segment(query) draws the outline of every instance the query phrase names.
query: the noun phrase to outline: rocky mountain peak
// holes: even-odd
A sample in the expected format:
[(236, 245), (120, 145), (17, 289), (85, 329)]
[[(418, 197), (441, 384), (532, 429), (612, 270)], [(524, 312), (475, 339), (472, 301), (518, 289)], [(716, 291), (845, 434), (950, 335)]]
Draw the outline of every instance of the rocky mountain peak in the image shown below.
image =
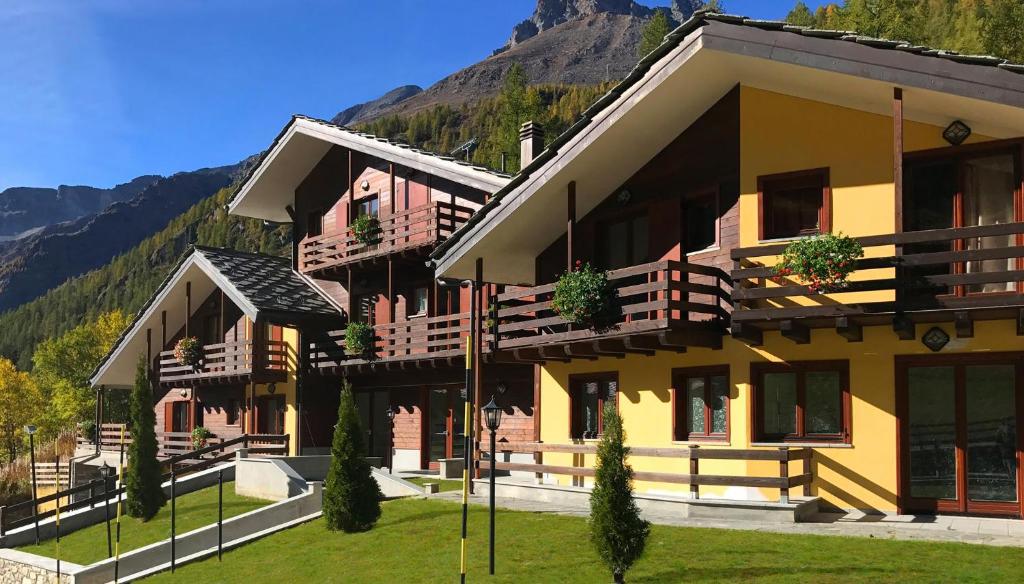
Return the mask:
[[(633, 0), (538, 0), (534, 13), (531, 17), (521, 22), (514, 27), (510, 38), (504, 47), (498, 51), (506, 50), (546, 30), (570, 21), (582, 19), (596, 14), (605, 13), (627, 15), (648, 18), (657, 11), (666, 10), (662, 8), (651, 8), (640, 4)], [(672, 0), (672, 4), (667, 10), (667, 16), (676, 24), (687, 19), (704, 4), (701, 0)]]

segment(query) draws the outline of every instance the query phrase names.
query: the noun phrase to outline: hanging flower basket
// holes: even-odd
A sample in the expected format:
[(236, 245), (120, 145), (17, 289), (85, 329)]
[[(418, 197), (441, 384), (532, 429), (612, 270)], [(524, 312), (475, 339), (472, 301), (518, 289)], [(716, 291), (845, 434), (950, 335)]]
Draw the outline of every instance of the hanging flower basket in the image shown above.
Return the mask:
[(373, 346), (375, 338), (373, 329), (370, 325), (360, 322), (351, 322), (346, 326), (345, 337), (345, 353), (351, 356), (356, 356), (368, 354)]
[(605, 272), (594, 269), (589, 263), (585, 264), (577, 260), (575, 269), (566, 272), (561, 276), (556, 284), (552, 300), (552, 309), (565, 320), (575, 325), (591, 327), (595, 326), (601, 318), (607, 314), (611, 306), (612, 290)]
[(783, 253), (782, 260), (774, 268), (775, 276), (774, 281), (781, 284), (787, 277), (794, 276), (807, 286), (812, 294), (842, 291), (849, 285), (849, 277), (855, 270), (856, 260), (863, 257), (864, 253), (862, 246), (854, 239), (840, 233), (819, 235), (797, 240), (789, 244)]
[(194, 428), (191, 435), (193, 450), (198, 450), (207, 446), (209, 440), (213, 435), (206, 427), (199, 426)]
[(380, 241), (381, 224), (378, 218), (370, 215), (360, 215), (350, 224), (349, 228), (351, 233), (360, 244), (367, 245), (375, 244)]
[(174, 351), (175, 358), (180, 365), (192, 367), (194, 369), (199, 369), (203, 361), (203, 349), (197, 337), (184, 337), (175, 344)]

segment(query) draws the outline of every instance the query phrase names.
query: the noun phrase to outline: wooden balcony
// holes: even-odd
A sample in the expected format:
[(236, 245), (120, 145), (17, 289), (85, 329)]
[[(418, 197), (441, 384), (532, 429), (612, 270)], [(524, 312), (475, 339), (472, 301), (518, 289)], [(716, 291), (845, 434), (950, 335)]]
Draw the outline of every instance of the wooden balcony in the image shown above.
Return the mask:
[(448, 237), (474, 213), (474, 209), (447, 202), (436, 201), (428, 204), (380, 217), (381, 228), (377, 242), (369, 245), (360, 242), (351, 233), (328, 234), (309, 239), (300, 244), (300, 270), (307, 273), (316, 272), (367, 261), (393, 254), (408, 252), (424, 247), (431, 248)]
[(688, 346), (721, 348), (721, 337), (729, 319), (731, 278), (719, 268), (676, 261), (665, 260), (607, 272), (615, 294), (612, 313), (599, 329), (572, 326), (552, 310), (551, 301), (555, 283), (509, 290), (491, 299), (498, 306), (496, 322), (492, 323), (490, 347), (497, 360), (526, 361), (567, 361), (574, 358), (594, 359), (604, 355), (620, 356), (630, 353), (652, 354), (657, 349), (685, 351)]
[(253, 340), (242, 340), (203, 346), (204, 357), (201, 364), (198, 368), (180, 364), (175, 357), (173, 350), (161, 352), (159, 356), (159, 379), (161, 384), (174, 386), (180, 385), (224, 383), (233, 381), (282, 382), (286, 380), (287, 351), (284, 341), (264, 341), (258, 350), (254, 350)]
[(373, 365), (402, 367), (414, 361), (447, 361), (453, 363), (464, 355), (465, 341), (470, 329), (469, 312), (452, 315), (414, 318), (399, 323), (375, 325), (375, 349), (367, 355), (350, 355), (346, 353), (345, 330), (329, 331), (309, 344), (309, 364), (312, 369), (326, 370)]
[(958, 336), (972, 336), (974, 319), (1019, 318), (1024, 305), (1021, 283), (1024, 279), (1024, 223), (1005, 224), (898, 233), (857, 238), (865, 250), (865, 258), (858, 260), (848, 288), (836, 293), (813, 293), (798, 281), (788, 280), (778, 284), (772, 281), (776, 259), (786, 249), (784, 244), (733, 249), (732, 255), (737, 267), (731, 272), (737, 288), (733, 291), (734, 308), (732, 318), (733, 336), (758, 345), (763, 329), (778, 329), (786, 336), (799, 343), (809, 342), (809, 327), (833, 327), (851, 341), (861, 340), (861, 326), (891, 323), (901, 338), (914, 339), (914, 322), (955, 321)]

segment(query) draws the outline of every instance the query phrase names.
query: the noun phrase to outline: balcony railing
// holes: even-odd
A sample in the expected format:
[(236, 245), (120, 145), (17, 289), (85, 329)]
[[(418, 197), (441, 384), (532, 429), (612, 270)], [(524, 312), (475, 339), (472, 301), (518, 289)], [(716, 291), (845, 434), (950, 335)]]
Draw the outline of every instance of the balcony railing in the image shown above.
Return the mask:
[(206, 345), (203, 346), (203, 358), (201, 364), (196, 368), (178, 363), (173, 351), (162, 351), (159, 356), (159, 379), (162, 384), (170, 384), (186, 382), (207, 382), (222, 379), (254, 376), (270, 380), (283, 379), (286, 369), (287, 350), (284, 341), (264, 341), (259, 351), (254, 351), (254, 344), (251, 339)]
[[(555, 283), (509, 290), (495, 297), (497, 322), (492, 323), (495, 340), (491, 348), (498, 350), (583, 341), (677, 330), (685, 328), (693, 332), (709, 332), (693, 339), (698, 344), (714, 346), (721, 342), (716, 329), (723, 329), (729, 318), (731, 278), (722, 270), (714, 267), (669, 260), (665, 260), (611, 271), (606, 274), (615, 294), (612, 313), (599, 329), (572, 326), (553, 311), (551, 305)], [(583, 357), (585, 349), (576, 347)]]
[(463, 354), (465, 341), (463, 340), (469, 333), (469, 313), (429, 317), (417, 317), (396, 323), (375, 325), (375, 342), (373, 351), (363, 355), (350, 355), (346, 353), (345, 330), (328, 331), (323, 337), (310, 341), (310, 366), (314, 368), (329, 368), (376, 361), (391, 361), (448, 358)]
[(865, 258), (857, 261), (848, 287), (839, 292), (819, 294), (792, 278), (777, 284), (773, 280), (775, 262), (786, 246), (782, 244), (734, 249), (731, 254), (738, 267), (731, 272), (735, 282), (733, 323), (795, 319), (816, 319), (825, 323), (829, 318), (944, 310), (995, 309), (1024, 305), (1021, 283), (1024, 279), (1024, 238), (1024, 223), (1003, 224), (909, 232), (856, 238), (865, 249)]
[(449, 202), (434, 201), (428, 204), (380, 217), (381, 229), (376, 243), (364, 244), (348, 231), (337, 234), (327, 234), (309, 239), (301, 244), (300, 269), (305, 272), (313, 272), (386, 255), (423, 246), (433, 246), (447, 238), (474, 213), (474, 209)]

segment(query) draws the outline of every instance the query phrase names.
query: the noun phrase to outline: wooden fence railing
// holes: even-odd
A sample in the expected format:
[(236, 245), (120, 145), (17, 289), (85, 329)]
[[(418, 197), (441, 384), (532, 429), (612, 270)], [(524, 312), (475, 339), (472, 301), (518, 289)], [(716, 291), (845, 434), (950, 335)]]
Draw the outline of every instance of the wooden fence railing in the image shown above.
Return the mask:
[(266, 340), (257, 348), (251, 339), (212, 344), (203, 346), (204, 356), (201, 365), (197, 368), (179, 363), (172, 351), (162, 351), (159, 355), (159, 379), (161, 383), (191, 382), (214, 378), (243, 376), (271, 371), (284, 371), (286, 367), (287, 349), (284, 341)]
[[(810, 448), (741, 449), (705, 448), (694, 446), (684, 448), (654, 447), (634, 447), (630, 446), (630, 457), (683, 459), (689, 461), (689, 472), (685, 474), (647, 471), (634, 471), (634, 480), (689, 485), (691, 497), (700, 498), (700, 486), (753, 487), (779, 489), (779, 502), (788, 503), (791, 488), (804, 486), (804, 495), (809, 495), (809, 486), (812, 481), (811, 462), (813, 452)], [(595, 477), (595, 468), (588, 466), (569, 466), (545, 464), (543, 460), (544, 453), (563, 453), (585, 455), (596, 455), (596, 446), (587, 444), (566, 444), (528, 443), (520, 445), (504, 446), (502, 452), (533, 453), (535, 463), (495, 462), (496, 470), (534, 472), (540, 479), (544, 473), (577, 477)], [(744, 476), (700, 474), (700, 460), (778, 461), (778, 474), (772, 476)], [(790, 461), (803, 461), (801, 473), (790, 474)], [(489, 463), (480, 462), (484, 468), (489, 467)]]
[(730, 292), (732, 280), (728, 274), (719, 268), (670, 260), (663, 260), (610, 271), (606, 274), (615, 294), (612, 311), (598, 331), (581, 327), (575, 328), (552, 310), (552, 299), (555, 283), (531, 287), (518, 287), (496, 295), (492, 301), (497, 310), (492, 312), (490, 332), (496, 333), (495, 348), (502, 349), (522, 347), (536, 344), (600, 338), (605, 330), (610, 335), (654, 331), (669, 328), (672, 322), (687, 321), (728, 320), (731, 304)]
[[(778, 285), (768, 285), (774, 277), (774, 258), (785, 252), (786, 244), (767, 245), (732, 249), (731, 256), (737, 266), (730, 274), (735, 281), (733, 322), (754, 320), (852, 316), (863, 314), (934, 309), (994, 308), (1024, 305), (1024, 245), (1019, 244), (1024, 232), (1024, 222), (918, 231), (855, 238), (865, 248), (866, 256), (876, 255), (871, 248), (896, 248), (900, 253), (856, 260), (851, 283), (840, 292), (820, 295), (796, 280), (784, 280)], [(854, 302), (843, 302), (849, 293), (873, 293), (861, 296)]]
[(55, 462), (36, 462), (35, 469), (36, 484), (39, 486), (55, 486), (58, 484), (57, 477), (58, 465), (60, 474), (60, 480), (59, 485), (68, 487), (70, 479), (70, 466), (66, 461), (59, 464)]
[(449, 236), (476, 211), (472, 208), (449, 202), (437, 201), (380, 217), (380, 228), (376, 243), (366, 244), (360, 241), (346, 229), (343, 233), (325, 234), (308, 239), (300, 245), (300, 267), (302, 271), (314, 271), (388, 254), (419, 246), (436, 244)]
[[(58, 505), (62, 513), (96, 505), (125, 493), (125, 486), (116, 487), (114, 477), (108, 480), (96, 479), (84, 484), (62, 490), (49, 495), (7, 506), (0, 506), (0, 536), (11, 530), (54, 516)], [(161, 461), (164, 469), (163, 480), (170, 480), (172, 473), (178, 478), (230, 460), (238, 448), (248, 448), (251, 454), (279, 454), (287, 452), (290, 438), (288, 434), (246, 434), (197, 450), (172, 456)], [(54, 508), (39, 512), (39, 507), (50, 503), (56, 503)], [(86, 497), (80, 496), (87, 493)]]

